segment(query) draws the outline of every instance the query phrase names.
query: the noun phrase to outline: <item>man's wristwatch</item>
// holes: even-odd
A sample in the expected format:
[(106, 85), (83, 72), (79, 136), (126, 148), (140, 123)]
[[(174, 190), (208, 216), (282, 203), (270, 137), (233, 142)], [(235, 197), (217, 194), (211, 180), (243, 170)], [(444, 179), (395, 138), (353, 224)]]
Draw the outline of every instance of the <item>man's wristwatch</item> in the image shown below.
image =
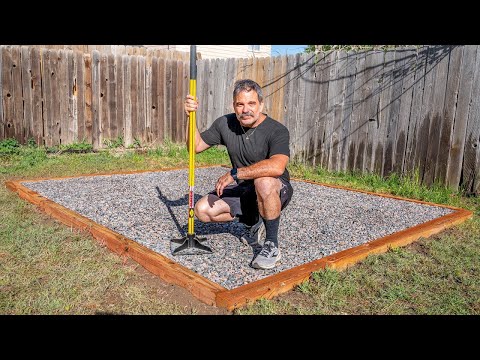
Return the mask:
[(233, 178), (236, 182), (238, 182), (237, 171), (239, 170), (236, 168), (232, 168), (230, 171), (230, 173)]

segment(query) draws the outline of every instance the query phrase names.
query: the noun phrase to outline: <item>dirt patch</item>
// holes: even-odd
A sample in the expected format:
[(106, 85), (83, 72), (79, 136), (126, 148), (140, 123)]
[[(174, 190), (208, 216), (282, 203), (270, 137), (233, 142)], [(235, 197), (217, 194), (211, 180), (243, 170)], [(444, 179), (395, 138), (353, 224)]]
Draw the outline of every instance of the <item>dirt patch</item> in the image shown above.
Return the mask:
[[(186, 314), (209, 315), (226, 315), (232, 313), (225, 309), (207, 305), (199, 300), (184, 288), (176, 285), (167, 283), (157, 276), (151, 273), (128, 257), (125, 261), (125, 266), (129, 266), (134, 269), (138, 276), (133, 280), (134, 282), (148, 287), (154, 293), (160, 294), (166, 301), (178, 304)], [(116, 300), (112, 299), (108, 300), (111, 302)]]

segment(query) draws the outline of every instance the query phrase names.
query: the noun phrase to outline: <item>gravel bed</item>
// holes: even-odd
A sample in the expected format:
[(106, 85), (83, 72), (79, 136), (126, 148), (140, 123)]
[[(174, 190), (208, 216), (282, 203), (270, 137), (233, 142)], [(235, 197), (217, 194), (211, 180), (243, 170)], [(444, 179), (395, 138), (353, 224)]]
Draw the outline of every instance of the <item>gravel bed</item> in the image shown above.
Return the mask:
[[(250, 267), (255, 250), (239, 241), (239, 236), (244, 232), (244, 225), (236, 221), (222, 224), (205, 224), (195, 220), (195, 234), (208, 238), (204, 243), (212, 248), (214, 254), (188, 255), (171, 255), (170, 239), (184, 237), (187, 231), (188, 213), (188, 169), (140, 173), (134, 174), (89, 176), (57, 180), (46, 180), (22, 184), (47, 198), (121, 234), (165, 256), (228, 289), (232, 289), (288, 269), (373, 240), (451, 213), (450, 209), (327, 187), (299, 181), (292, 181), (294, 192), (293, 198), (282, 214), (279, 232), (279, 243), (282, 253), (282, 262), (273, 270), (257, 270)], [(212, 189), (216, 179), (228, 170), (221, 167), (195, 169), (195, 202)]]

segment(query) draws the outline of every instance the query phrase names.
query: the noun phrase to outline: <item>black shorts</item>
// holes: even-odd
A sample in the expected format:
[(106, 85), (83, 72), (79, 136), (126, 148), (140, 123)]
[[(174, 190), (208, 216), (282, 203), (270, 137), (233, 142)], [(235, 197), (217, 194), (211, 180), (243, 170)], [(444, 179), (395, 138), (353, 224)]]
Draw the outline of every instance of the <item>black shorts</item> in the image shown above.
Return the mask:
[[(236, 184), (231, 184), (225, 187), (222, 196), (219, 197), (226, 202), (230, 207), (230, 212), (233, 217), (238, 217), (239, 221), (248, 225), (253, 225), (258, 221), (259, 217), (257, 198), (253, 181), (246, 181), (238, 185)], [(281, 208), (282, 210), (287, 206), (291, 199), (293, 194), (293, 188), (289, 182), (279, 178), (282, 184), (280, 191)], [(218, 197), (215, 189), (208, 194)]]

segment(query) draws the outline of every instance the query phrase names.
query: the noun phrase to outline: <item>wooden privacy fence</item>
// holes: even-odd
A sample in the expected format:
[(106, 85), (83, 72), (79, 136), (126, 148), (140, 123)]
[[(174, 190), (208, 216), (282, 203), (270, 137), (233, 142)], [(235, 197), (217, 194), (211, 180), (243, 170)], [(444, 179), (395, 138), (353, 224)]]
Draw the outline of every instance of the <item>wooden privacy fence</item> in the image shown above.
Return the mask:
[[(476, 46), (424, 46), (417, 49), (405, 49), (388, 51), (334, 52), (248, 59), (212, 59), (198, 60), (197, 96), (201, 102), (196, 119), (201, 132), (219, 116), (232, 111), (233, 82), (240, 78), (251, 78), (263, 86), (266, 112), (290, 129), (292, 157), (299, 161), (336, 171), (355, 170), (388, 175), (392, 173), (407, 174), (418, 171), (421, 180), (426, 184), (437, 182), (475, 192), (480, 189), (479, 119), (480, 71), (478, 50)], [(24, 144), (30, 137), (48, 146), (85, 140), (97, 147), (103, 146), (105, 141), (122, 137), (127, 145), (137, 141), (143, 143), (160, 143), (168, 139), (178, 142), (184, 142), (186, 117), (183, 113), (183, 98), (188, 93), (189, 60), (167, 56), (168, 51), (138, 55), (104, 53), (91, 49), (91, 54), (65, 49), (47, 49), (25, 46), (1, 46), (0, 71), (0, 139), (14, 137)]]

